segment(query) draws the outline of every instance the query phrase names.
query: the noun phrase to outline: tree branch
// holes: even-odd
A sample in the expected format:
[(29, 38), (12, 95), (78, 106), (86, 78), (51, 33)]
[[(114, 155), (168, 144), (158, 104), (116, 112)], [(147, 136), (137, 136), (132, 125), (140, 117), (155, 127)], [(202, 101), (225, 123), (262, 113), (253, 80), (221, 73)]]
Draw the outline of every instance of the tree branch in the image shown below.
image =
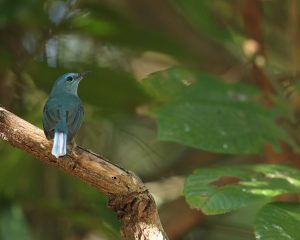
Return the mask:
[(168, 239), (161, 225), (155, 202), (148, 190), (142, 182), (135, 174), (110, 163), (102, 157), (80, 147), (76, 147), (73, 151), (64, 157), (57, 159), (51, 155), (51, 142), (46, 139), (41, 129), (36, 127), (1, 107), (0, 108), (0, 138), (13, 146), (18, 148), (41, 160), (42, 161), (74, 176), (89, 184), (105, 194), (109, 199), (109, 207), (118, 213), (118, 217), (122, 222), (121, 236), (126, 239), (161, 240)]

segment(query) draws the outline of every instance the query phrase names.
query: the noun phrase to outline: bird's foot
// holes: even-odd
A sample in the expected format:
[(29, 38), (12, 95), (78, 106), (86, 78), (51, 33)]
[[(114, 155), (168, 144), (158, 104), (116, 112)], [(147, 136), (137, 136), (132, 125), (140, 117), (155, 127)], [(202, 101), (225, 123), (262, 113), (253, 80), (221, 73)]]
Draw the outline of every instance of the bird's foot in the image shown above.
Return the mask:
[(74, 141), (76, 140), (72, 140), (70, 144), (68, 146), (68, 150), (70, 153), (72, 155), (77, 158), (78, 156), (75, 150), (77, 146), (76, 142)]

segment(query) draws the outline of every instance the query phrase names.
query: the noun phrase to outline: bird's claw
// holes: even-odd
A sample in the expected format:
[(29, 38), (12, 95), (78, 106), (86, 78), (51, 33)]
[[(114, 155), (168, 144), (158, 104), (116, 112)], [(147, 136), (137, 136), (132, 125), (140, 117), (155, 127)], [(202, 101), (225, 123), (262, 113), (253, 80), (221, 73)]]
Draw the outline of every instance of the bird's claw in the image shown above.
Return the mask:
[(75, 158), (79, 157), (79, 156), (76, 152), (75, 150), (77, 146), (76, 142), (73, 140), (72, 140), (70, 144), (68, 146), (68, 150), (72, 156), (73, 155)]

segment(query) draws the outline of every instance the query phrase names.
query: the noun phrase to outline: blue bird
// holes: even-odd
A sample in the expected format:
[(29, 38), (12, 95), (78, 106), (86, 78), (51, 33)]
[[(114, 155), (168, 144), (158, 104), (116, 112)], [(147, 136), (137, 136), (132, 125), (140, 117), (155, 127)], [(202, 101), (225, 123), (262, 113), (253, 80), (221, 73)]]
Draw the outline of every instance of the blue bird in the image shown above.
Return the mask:
[(79, 83), (89, 72), (84, 72), (82, 73), (68, 73), (64, 74), (57, 79), (53, 87), (50, 95), (44, 107), (42, 120), (44, 132), (47, 139), (53, 139), (52, 154), (57, 158), (66, 155), (67, 151), (67, 144), (70, 143), (82, 124), (84, 113), (83, 107), (80, 99), (77, 94), (77, 91)]

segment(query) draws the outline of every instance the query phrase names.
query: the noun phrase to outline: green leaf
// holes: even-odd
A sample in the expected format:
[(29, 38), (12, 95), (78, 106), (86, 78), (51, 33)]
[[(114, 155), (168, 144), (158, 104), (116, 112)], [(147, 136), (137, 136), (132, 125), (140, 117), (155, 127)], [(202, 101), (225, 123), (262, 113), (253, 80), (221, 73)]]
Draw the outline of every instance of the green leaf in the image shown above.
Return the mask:
[(86, 29), (87, 28), (88, 29), (90, 34), (100, 37), (109, 36), (116, 34), (117, 34), (117, 30), (115, 26), (108, 21), (103, 20), (98, 18), (98, 19), (92, 16), (81, 16), (79, 17), (74, 19), (73, 23), (74, 25), (74, 27)]
[(280, 150), (280, 139), (293, 144), (286, 132), (275, 123), (276, 113), (276, 109), (269, 109), (263, 106), (259, 100), (260, 94), (258, 90), (250, 86), (239, 83), (226, 83), (215, 76), (203, 73), (194, 73), (181, 69), (175, 68), (153, 74), (148, 77), (144, 82), (145, 86), (151, 94), (165, 103), (157, 109), (158, 127), (158, 136), (160, 140), (173, 141), (193, 147), (216, 152), (236, 154), (239, 153), (261, 153), (264, 143), (270, 143), (274, 146), (275, 150)]
[(300, 233), (299, 229), (300, 219), (300, 207), (299, 203), (271, 203), (266, 205), (261, 209), (256, 217), (254, 228), (255, 228), (255, 233), (256, 239), (265, 240), (296, 240), (300, 239)]
[(251, 204), (261, 203), (265, 201), (272, 201), (274, 197), (284, 193), (298, 193), (300, 190), (300, 171), (291, 168), (287, 166), (273, 165), (248, 165), (240, 167), (230, 166), (206, 169), (198, 169), (191, 175), (187, 177), (184, 188), (184, 194), (188, 203), (191, 207), (201, 209), (204, 213), (209, 215), (226, 213)]

